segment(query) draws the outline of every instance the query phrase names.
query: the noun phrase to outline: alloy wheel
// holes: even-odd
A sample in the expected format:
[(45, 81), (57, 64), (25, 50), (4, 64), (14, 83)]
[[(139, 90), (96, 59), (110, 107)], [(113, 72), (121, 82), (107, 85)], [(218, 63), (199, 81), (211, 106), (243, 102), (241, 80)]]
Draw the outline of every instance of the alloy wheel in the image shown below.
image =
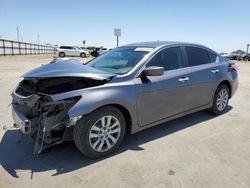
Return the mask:
[(227, 90), (226, 89), (222, 89), (219, 93), (217, 97), (216, 104), (217, 108), (219, 111), (223, 111), (226, 107), (228, 103), (229, 95)]
[(107, 151), (113, 147), (117, 142), (120, 136), (121, 130), (121, 126), (119, 120), (115, 117), (110, 115), (106, 115), (97, 120), (90, 129), (89, 134), (89, 143), (91, 147), (94, 151), (100, 152), (104, 152)]

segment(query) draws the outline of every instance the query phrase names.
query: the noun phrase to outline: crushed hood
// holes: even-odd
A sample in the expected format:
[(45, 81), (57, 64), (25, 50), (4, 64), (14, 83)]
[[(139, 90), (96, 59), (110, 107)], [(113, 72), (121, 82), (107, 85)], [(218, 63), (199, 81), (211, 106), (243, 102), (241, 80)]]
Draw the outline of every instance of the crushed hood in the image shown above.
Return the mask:
[(61, 77), (79, 77), (88, 78), (96, 80), (105, 80), (110, 78), (114, 76), (114, 74), (99, 70), (89, 66), (81, 64), (80, 61), (73, 59), (59, 59), (59, 58), (54, 60), (50, 63), (45, 65), (43, 65), (28, 72), (23, 75), (22, 76), (22, 77), (27, 78), (40, 78)]

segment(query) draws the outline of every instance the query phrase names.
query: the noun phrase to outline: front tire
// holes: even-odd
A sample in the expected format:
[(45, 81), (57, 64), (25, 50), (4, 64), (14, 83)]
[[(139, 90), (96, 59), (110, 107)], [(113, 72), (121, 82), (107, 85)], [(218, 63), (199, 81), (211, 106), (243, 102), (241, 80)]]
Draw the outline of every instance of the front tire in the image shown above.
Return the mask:
[(97, 158), (105, 156), (109, 154), (118, 148), (122, 142), (125, 134), (126, 124), (125, 119), (122, 113), (116, 108), (111, 106), (107, 106), (99, 109), (87, 115), (82, 117), (77, 123), (74, 129), (74, 141), (76, 146), (80, 151), (82, 153), (86, 156), (90, 158)]
[(85, 53), (81, 53), (80, 56), (80, 57), (85, 58), (86, 56), (86, 54)]
[(225, 113), (226, 109), (228, 105), (230, 93), (228, 86), (224, 84), (220, 84), (215, 93), (213, 101), (213, 105), (209, 110), (209, 112), (215, 115), (220, 115), (224, 113)]

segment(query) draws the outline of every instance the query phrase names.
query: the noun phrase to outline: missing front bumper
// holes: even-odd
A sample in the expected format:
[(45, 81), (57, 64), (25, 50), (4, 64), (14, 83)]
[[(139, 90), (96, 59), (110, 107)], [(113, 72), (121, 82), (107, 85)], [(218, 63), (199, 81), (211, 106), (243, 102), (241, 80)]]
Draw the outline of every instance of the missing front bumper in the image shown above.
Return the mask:
[(39, 154), (44, 150), (54, 145), (62, 143), (65, 140), (70, 140), (68, 135), (72, 135), (69, 133), (72, 129), (70, 128), (75, 121), (75, 117), (73, 120), (68, 116), (68, 111), (81, 97), (75, 97), (67, 99), (60, 101), (55, 101), (49, 100), (48, 96), (44, 96), (32, 97), (33, 96), (24, 97), (17, 95), (13, 94), (12, 113), (13, 118), (14, 122), (14, 126), (20, 129), (21, 133), (32, 137), (35, 141), (34, 154)]
[(14, 127), (18, 128), (20, 129), (22, 133), (26, 134), (30, 134), (31, 132), (31, 126), (32, 128), (31, 121), (22, 113), (17, 111), (16, 109), (16, 105), (13, 105), (12, 111), (12, 115), (14, 122)]

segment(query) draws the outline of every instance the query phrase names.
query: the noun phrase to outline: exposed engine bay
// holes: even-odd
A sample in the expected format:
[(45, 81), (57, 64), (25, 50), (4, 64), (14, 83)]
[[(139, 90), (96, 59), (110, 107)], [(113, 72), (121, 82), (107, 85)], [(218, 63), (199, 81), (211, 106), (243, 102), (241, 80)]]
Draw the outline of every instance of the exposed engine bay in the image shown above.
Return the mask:
[(50, 78), (39, 78), (41, 79), (35, 78), (27, 78), (20, 82), (20, 83), (16, 91), (19, 94), (25, 96), (29, 96), (30, 94), (39, 93), (47, 95), (57, 94), (74, 90), (87, 88), (96, 86), (104, 84), (108, 81), (104, 80), (96, 80), (88, 78), (76, 77), (54, 77)]
[(58, 94), (91, 87), (102, 85), (108, 82), (108, 80), (99, 80), (81, 77), (53, 77), (51, 78), (25, 78), (21, 81), (16, 89), (12, 94), (13, 99), (12, 103), (13, 111), (12, 109), (13, 117), (15, 122), (14, 126), (20, 129), (23, 133), (32, 137), (35, 141), (34, 154), (39, 154), (43, 150), (53, 145), (62, 143), (63, 141), (72, 139), (72, 125), (77, 121), (72, 122), (67, 113), (70, 108), (80, 100), (81, 96), (76, 96), (58, 101), (53, 101), (50, 95)]

